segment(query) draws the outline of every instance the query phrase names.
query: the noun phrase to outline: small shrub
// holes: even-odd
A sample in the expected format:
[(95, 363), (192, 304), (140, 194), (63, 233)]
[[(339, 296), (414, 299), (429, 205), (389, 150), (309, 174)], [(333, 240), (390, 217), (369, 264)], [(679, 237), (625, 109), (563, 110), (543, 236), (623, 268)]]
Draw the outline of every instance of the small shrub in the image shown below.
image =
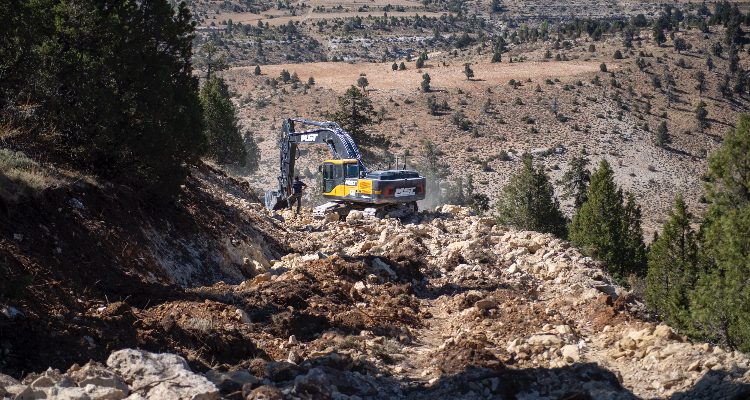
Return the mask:
[(0, 198), (10, 202), (16, 202), (22, 199), (47, 188), (53, 185), (56, 181), (47, 170), (35, 161), (29, 158), (23, 152), (16, 152), (6, 149), (0, 149)]

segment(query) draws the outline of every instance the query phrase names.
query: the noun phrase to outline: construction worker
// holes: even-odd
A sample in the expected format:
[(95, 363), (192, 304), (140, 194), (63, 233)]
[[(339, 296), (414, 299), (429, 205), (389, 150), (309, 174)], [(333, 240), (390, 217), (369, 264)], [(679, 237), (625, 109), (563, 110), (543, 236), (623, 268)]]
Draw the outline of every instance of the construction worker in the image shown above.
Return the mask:
[(301, 200), (303, 192), (303, 188), (308, 187), (305, 183), (301, 181), (299, 176), (296, 176), (292, 185), (292, 193), (287, 200), (290, 210), (296, 200), (297, 206), (295, 215), (299, 214), (301, 205)]

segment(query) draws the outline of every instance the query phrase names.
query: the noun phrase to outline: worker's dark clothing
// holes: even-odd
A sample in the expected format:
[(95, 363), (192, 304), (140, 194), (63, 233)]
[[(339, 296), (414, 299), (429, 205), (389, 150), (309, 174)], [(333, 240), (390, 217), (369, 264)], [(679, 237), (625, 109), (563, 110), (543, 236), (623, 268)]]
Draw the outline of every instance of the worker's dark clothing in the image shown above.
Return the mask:
[(295, 180), (292, 185), (292, 189), (293, 193), (289, 197), (287, 201), (288, 203), (288, 207), (291, 209), (296, 201), (297, 206), (296, 213), (299, 214), (301, 206), (301, 200), (302, 196), (303, 188), (307, 186), (306, 184), (299, 180)]
[(307, 185), (301, 181), (297, 180), (295, 181), (294, 181), (292, 185), (293, 193), (296, 194), (301, 194), (304, 187), (308, 186)]

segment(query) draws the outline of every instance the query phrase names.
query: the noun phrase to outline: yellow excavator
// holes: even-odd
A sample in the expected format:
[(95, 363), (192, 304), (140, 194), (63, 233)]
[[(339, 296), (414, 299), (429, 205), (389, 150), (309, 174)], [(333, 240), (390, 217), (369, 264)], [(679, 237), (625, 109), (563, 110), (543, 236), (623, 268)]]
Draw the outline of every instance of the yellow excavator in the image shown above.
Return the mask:
[[(361, 153), (350, 135), (335, 122), (320, 122), (303, 119), (290, 119), (284, 119), (279, 145), (280, 151), (280, 161), (279, 190), (265, 192), (265, 203), (267, 208), (276, 210), (288, 207), (288, 199), (291, 194), (295, 164), (299, 154), (297, 147), (306, 144), (326, 144), (332, 152), (332, 159), (323, 161), (319, 168), (322, 175), (321, 192), (328, 202), (313, 208), (313, 216), (322, 217), (327, 213), (336, 212), (340, 215), (345, 215), (352, 210), (361, 210), (367, 215), (379, 217), (400, 217), (418, 212), (417, 201), (425, 199), (426, 179), (415, 171), (403, 169), (393, 169), (374, 171), (369, 171), (362, 161)], [(297, 124), (313, 128), (299, 131), (295, 129)]]

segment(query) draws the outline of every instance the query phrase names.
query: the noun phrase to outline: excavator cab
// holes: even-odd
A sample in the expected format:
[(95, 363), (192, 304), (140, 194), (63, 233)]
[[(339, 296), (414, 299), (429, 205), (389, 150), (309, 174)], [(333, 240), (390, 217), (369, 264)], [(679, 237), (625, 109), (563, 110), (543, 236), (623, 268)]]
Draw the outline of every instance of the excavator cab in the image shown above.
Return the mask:
[(323, 162), (321, 169), (323, 180), (323, 196), (331, 198), (345, 198), (349, 196), (356, 197), (358, 182), (360, 175), (360, 165), (358, 160), (354, 159), (342, 159), (340, 160), (327, 160)]

